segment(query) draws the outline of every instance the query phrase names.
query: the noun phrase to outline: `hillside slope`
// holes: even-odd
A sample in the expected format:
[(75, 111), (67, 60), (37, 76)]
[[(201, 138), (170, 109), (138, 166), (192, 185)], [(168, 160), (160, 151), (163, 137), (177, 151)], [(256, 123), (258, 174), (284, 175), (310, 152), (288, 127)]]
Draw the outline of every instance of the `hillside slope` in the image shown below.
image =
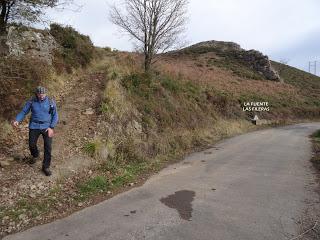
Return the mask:
[[(52, 178), (45, 178), (39, 171), (40, 163), (32, 168), (26, 163), (27, 149), (27, 120), (18, 131), (9, 126), (9, 120), (17, 111), (17, 100), (11, 105), (6, 103), (6, 111), (11, 116), (3, 115), (1, 123), (2, 132), (6, 131), (6, 136), (2, 135), (0, 159), (8, 161), (9, 165), (0, 171), (1, 195), (0, 231), (2, 235), (16, 231), (63, 216), (83, 207), (110, 197), (122, 189), (134, 186), (145, 179), (148, 175), (188, 153), (206, 147), (223, 138), (256, 129), (251, 123), (253, 113), (242, 111), (244, 102), (261, 101), (270, 103), (270, 112), (259, 112), (259, 117), (268, 120), (272, 123), (286, 123), (319, 118), (319, 106), (317, 97), (320, 93), (320, 78), (307, 74), (302, 71), (273, 62), (272, 66), (279, 71), (282, 82), (268, 79), (256, 69), (239, 58), (237, 52), (221, 47), (194, 48), (160, 55), (153, 71), (147, 74), (142, 71), (142, 55), (125, 52), (111, 52), (106, 49), (96, 49), (97, 53), (94, 60), (84, 69), (78, 69), (72, 73), (54, 74), (46, 82), (27, 80), (29, 90), (40, 82), (49, 84), (52, 95), (57, 96), (59, 104), (60, 124), (57, 128), (54, 143), (53, 170), (54, 174)], [(22, 101), (25, 85), (14, 85), (19, 91), (10, 93)]]

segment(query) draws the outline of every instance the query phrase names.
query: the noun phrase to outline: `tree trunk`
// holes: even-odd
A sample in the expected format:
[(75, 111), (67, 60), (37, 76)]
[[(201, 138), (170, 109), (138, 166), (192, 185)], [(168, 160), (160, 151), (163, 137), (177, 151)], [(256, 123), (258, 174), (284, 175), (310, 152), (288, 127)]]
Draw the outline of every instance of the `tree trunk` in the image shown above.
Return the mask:
[(6, 26), (7, 20), (6, 22), (7, 18), (7, 5), (6, 1), (2, 1), (4, 0), (0, 1), (1, 10), (0, 15), (0, 36), (2, 36), (6, 35)]
[(4, 0), (0, 1), (1, 10), (0, 15), (0, 56), (5, 56), (8, 52), (8, 46), (6, 45), (7, 35), (6, 27), (7, 19), (7, 8), (6, 1), (2, 1)]
[(149, 72), (151, 67), (151, 62), (152, 60), (151, 56), (147, 53), (146, 55), (145, 53), (145, 57), (144, 66), (145, 72)]

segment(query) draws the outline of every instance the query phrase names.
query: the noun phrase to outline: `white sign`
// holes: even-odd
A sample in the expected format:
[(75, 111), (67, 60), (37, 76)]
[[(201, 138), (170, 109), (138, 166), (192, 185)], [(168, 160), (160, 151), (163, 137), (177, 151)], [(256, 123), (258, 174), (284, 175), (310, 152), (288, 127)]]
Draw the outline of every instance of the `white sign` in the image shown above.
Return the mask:
[(266, 111), (270, 111), (269, 103), (267, 102), (244, 102), (243, 105), (243, 111), (254, 111), (259, 112)]

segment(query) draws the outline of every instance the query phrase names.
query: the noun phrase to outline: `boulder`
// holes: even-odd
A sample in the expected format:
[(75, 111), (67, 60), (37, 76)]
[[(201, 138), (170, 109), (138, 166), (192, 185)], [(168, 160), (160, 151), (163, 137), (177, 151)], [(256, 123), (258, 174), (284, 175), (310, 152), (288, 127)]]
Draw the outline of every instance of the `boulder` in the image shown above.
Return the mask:
[(10, 164), (11, 164), (9, 160), (1, 160), (0, 163), (0, 167), (4, 168), (10, 166)]
[(248, 51), (243, 51), (242, 58), (244, 61), (248, 63), (251, 67), (257, 71), (267, 79), (270, 80), (277, 81), (281, 81), (281, 79), (279, 75), (272, 67), (269, 59), (268, 56), (264, 55), (260, 52), (255, 50), (250, 50)]
[(17, 57), (25, 55), (29, 57), (39, 59), (44, 61), (48, 63), (48, 64), (52, 64), (53, 59), (55, 50), (59, 49), (59, 44), (55, 41), (54, 37), (44, 30), (21, 29), (11, 26), (8, 30), (6, 45), (8, 46), (8, 55)]

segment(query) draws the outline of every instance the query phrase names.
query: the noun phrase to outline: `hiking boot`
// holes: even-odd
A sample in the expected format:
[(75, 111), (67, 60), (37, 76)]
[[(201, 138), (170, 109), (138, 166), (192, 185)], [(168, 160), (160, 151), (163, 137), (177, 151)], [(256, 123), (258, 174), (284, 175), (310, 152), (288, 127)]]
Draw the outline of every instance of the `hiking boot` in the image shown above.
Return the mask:
[(42, 167), (42, 170), (46, 176), (51, 176), (52, 174), (52, 173), (49, 168)]
[(38, 161), (39, 157), (34, 157), (32, 156), (29, 161), (29, 164), (34, 164)]

